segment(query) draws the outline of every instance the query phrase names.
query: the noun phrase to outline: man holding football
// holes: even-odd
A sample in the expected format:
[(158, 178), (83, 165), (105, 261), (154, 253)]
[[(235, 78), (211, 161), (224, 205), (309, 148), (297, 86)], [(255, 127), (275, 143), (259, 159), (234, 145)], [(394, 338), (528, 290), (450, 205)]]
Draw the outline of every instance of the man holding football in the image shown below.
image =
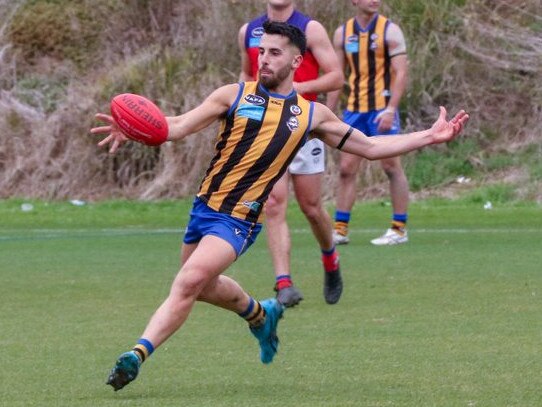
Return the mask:
[[(168, 141), (178, 141), (205, 128), (217, 120), (221, 121), (215, 156), (212, 160), (195, 200), (181, 251), (182, 266), (174, 280), (168, 296), (155, 312), (133, 349), (120, 355), (106, 382), (117, 391), (136, 378), (142, 362), (184, 324), (196, 301), (203, 301), (236, 313), (248, 322), (250, 330), (260, 344), (260, 358), (263, 363), (271, 363), (278, 348), (277, 325), (283, 313), (283, 306), (274, 298), (259, 302), (246, 293), (236, 281), (222, 274), (253, 242), (261, 228), (263, 206), (273, 186), (284, 173), (299, 148), (311, 137), (318, 137), (328, 145), (372, 160), (396, 156), (431, 144), (449, 141), (459, 134), (469, 117), (463, 110), (447, 121), (444, 106), (437, 120), (430, 129), (392, 138), (370, 138), (341, 121), (325, 106), (319, 103), (306, 101), (295, 92), (293, 85), (293, 73), (300, 64), (306, 47), (305, 35), (301, 30), (285, 23), (268, 22), (264, 24), (264, 32), (259, 47), (259, 81), (231, 84), (218, 88), (196, 108), (179, 116), (167, 118), (169, 129)], [(107, 125), (91, 129), (92, 134), (109, 134), (97, 144), (102, 147), (109, 146), (110, 153), (114, 153), (128, 139), (110, 115), (96, 114), (97, 119), (104, 121)]]

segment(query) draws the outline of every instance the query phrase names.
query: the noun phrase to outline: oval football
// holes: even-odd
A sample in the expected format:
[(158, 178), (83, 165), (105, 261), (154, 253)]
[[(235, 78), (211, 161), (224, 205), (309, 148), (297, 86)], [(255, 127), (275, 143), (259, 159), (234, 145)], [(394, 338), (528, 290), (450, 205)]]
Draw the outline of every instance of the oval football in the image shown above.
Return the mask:
[(150, 100), (140, 95), (134, 94), (126, 93), (115, 96), (111, 101), (110, 108), (112, 117), (126, 136), (135, 141), (151, 146), (157, 146), (163, 143), (167, 140), (168, 132), (168, 126), (164, 115), (158, 107)]

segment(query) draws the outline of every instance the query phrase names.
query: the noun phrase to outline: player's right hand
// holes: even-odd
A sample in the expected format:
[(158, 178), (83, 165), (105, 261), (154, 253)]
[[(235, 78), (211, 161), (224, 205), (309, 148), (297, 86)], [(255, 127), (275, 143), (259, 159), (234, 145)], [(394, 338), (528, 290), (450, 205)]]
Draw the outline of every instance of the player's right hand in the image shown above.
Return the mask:
[(112, 117), (112, 116), (101, 113), (97, 113), (95, 116), (98, 120), (109, 124), (105, 126), (100, 126), (91, 128), (90, 131), (93, 134), (108, 134), (108, 136), (101, 140), (98, 144), (99, 147), (110, 146), (109, 151), (110, 154), (114, 154), (123, 143), (129, 140), (122, 132)]

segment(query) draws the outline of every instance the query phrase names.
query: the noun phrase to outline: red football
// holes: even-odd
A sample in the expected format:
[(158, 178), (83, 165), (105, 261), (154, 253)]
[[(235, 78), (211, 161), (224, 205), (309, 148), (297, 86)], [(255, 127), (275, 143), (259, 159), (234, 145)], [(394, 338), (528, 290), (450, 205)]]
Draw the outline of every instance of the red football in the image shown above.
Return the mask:
[(112, 117), (126, 136), (135, 141), (151, 146), (157, 146), (163, 143), (167, 140), (168, 132), (168, 125), (164, 115), (158, 107), (152, 102), (144, 97), (139, 95), (126, 93), (115, 96), (111, 101), (110, 108)]

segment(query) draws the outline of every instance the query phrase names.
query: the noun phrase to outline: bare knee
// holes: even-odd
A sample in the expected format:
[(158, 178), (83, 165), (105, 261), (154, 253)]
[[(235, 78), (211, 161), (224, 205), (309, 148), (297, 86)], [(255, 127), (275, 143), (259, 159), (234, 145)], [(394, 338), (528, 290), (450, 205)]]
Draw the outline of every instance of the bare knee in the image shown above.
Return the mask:
[(286, 172), (279, 180), (275, 185), (272, 190), (264, 207), (264, 213), (267, 218), (271, 218), (284, 217), (286, 212), (288, 200), (288, 177)]
[(181, 301), (186, 300), (191, 300), (195, 301), (209, 282), (209, 278), (204, 273), (194, 269), (183, 269), (176, 277), (172, 285), (170, 296), (175, 300)]
[(319, 201), (314, 202), (300, 202), (300, 207), (305, 216), (309, 222), (314, 224), (319, 222), (322, 216), (323, 209), (322, 208)]
[(357, 172), (352, 169), (351, 167), (343, 166), (341, 164), (340, 168), (339, 175), (341, 179), (352, 179), (356, 176)]
[(286, 207), (286, 203), (281, 198), (277, 197), (270, 196), (264, 207), (264, 211), (266, 218), (275, 218), (286, 212), (285, 211)]
[(381, 162), (381, 166), (383, 170), (388, 178), (389, 179), (395, 179), (406, 176), (404, 175), (404, 171), (401, 164), (401, 163), (398, 159), (395, 159), (391, 160), (384, 160)]
[(361, 159), (357, 158), (359, 157), (353, 158), (349, 157), (347, 158), (341, 159), (339, 167), (339, 176), (342, 181), (351, 181), (355, 179), (359, 170)]

